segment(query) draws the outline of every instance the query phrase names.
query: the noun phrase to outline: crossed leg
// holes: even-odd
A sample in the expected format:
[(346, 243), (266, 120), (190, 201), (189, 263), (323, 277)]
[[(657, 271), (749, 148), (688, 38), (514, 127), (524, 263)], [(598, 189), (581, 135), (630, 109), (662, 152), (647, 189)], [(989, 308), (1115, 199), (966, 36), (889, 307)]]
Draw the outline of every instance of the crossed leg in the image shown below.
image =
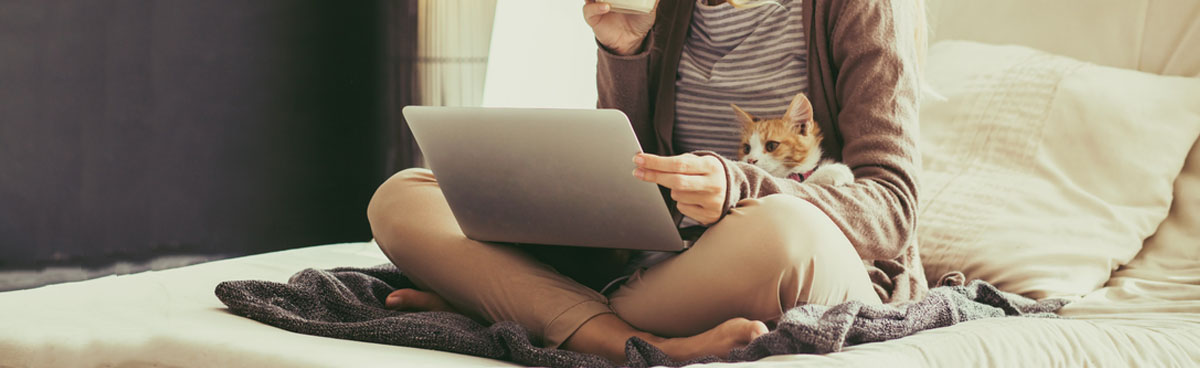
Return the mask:
[(722, 355), (766, 332), (764, 321), (778, 318), (787, 309), (799, 303), (838, 303), (852, 298), (878, 304), (861, 262), (844, 236), (823, 213), (805, 201), (793, 197), (775, 196), (744, 201), (720, 223), (712, 227), (689, 251), (636, 275), (609, 299), (563, 275), (520, 249), (469, 240), (460, 231), (431, 172), (411, 169), (399, 173), (379, 187), (367, 213), (379, 246), (422, 290), (397, 290), (385, 301), (390, 308), (425, 310), (455, 310), (489, 321), (514, 320), (542, 338), (545, 346), (597, 354), (621, 363), (624, 358), (624, 343), (629, 337), (638, 336), (662, 349), (675, 359), (684, 360), (703, 355)]

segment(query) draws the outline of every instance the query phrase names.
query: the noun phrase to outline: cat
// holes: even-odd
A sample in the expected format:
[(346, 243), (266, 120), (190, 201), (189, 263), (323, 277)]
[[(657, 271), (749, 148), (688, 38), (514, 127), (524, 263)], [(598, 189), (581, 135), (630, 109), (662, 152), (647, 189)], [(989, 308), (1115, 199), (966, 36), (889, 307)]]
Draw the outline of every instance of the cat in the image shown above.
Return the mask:
[(807, 183), (821, 185), (848, 185), (854, 181), (854, 176), (848, 166), (823, 157), (823, 152), (821, 148), (822, 132), (814, 120), (812, 105), (804, 94), (800, 93), (795, 96), (782, 117), (769, 119), (760, 119), (744, 111), (735, 104), (731, 104), (738, 121), (742, 124), (741, 146), (737, 156), (739, 161), (755, 165), (776, 177), (789, 178)]

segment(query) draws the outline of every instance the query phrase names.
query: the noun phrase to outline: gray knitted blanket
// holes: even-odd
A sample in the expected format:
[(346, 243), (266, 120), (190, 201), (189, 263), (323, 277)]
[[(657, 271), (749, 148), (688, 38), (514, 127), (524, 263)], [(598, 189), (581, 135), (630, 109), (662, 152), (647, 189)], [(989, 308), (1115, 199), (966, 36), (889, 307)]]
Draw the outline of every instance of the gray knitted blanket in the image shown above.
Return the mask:
[[(555, 367), (612, 367), (613, 363), (599, 356), (538, 347), (526, 330), (513, 322), (499, 322), (486, 327), (463, 315), (444, 312), (402, 312), (385, 309), (382, 302), (392, 290), (414, 287), (393, 265), (386, 264), (369, 268), (306, 269), (292, 276), (287, 284), (251, 280), (222, 282), (215, 289), (216, 295), (233, 313), (293, 332), (328, 337), (439, 350), (509, 361), (525, 365)], [(836, 352), (847, 346), (899, 338), (925, 330), (977, 319), (1010, 316), (1050, 317), (1067, 302), (1060, 299), (1037, 301), (1002, 292), (984, 282), (978, 280), (963, 286), (946, 286), (935, 288), (921, 301), (901, 306), (871, 306), (852, 301), (836, 306), (803, 305), (788, 311), (772, 331), (754, 340), (749, 346), (731, 352), (731, 361), (755, 360), (776, 354), (821, 353)], [(626, 345), (627, 365), (637, 367), (660, 365), (675, 366), (720, 360), (712, 356), (686, 362), (674, 362), (653, 346), (638, 338), (630, 338)]]

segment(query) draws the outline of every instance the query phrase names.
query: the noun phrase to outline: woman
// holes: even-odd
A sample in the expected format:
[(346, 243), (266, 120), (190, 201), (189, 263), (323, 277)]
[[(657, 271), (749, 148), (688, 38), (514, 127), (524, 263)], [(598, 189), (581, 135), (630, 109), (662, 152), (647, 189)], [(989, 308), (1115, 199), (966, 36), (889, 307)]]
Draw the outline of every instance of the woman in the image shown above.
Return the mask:
[[(514, 320), (530, 330), (547, 346), (597, 354), (622, 363), (626, 339), (637, 335), (679, 361), (705, 355), (723, 356), (769, 330), (766, 324), (794, 306), (807, 303), (835, 304), (854, 299), (866, 303), (894, 303), (917, 299), (926, 291), (914, 238), (918, 160), (915, 145), (918, 87), (919, 4), (882, 0), (782, 0), (735, 6), (723, 0), (661, 0), (654, 14), (644, 15), (611, 12), (610, 5), (587, 0), (582, 10), (599, 43), (598, 82), (600, 107), (624, 110), (646, 152), (635, 157), (635, 176), (670, 189), (673, 208), (704, 231), (689, 250), (654, 265), (641, 256), (625, 263), (619, 252), (567, 248), (494, 246), (467, 239), (456, 224), (430, 171), (417, 169), (404, 170), (381, 185), (367, 210), (376, 239), (387, 256), (421, 288), (395, 291), (386, 302), (389, 307), (410, 310), (457, 310), (487, 321)], [(851, 167), (857, 180), (850, 186), (819, 186), (771, 176), (759, 168), (730, 160), (740, 140), (729, 103), (736, 103), (757, 116), (779, 116), (796, 92), (807, 92), (824, 135), (823, 151)], [(628, 265), (636, 270), (618, 287), (602, 288)]]

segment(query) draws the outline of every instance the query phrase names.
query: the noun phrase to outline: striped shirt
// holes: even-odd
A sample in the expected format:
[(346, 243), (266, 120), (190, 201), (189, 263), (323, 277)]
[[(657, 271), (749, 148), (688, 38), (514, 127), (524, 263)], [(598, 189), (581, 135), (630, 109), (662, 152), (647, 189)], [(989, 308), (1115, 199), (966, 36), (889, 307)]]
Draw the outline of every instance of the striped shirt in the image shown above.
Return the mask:
[(727, 3), (707, 5), (705, 0), (697, 0), (687, 39), (683, 47), (676, 83), (674, 146), (677, 152), (689, 152), (697, 150), (710, 150), (734, 160), (740, 145), (741, 128), (729, 104), (734, 103), (744, 110), (758, 117), (781, 117), (793, 96), (808, 89), (806, 39), (800, 0), (777, 0), (757, 7), (738, 9)]

